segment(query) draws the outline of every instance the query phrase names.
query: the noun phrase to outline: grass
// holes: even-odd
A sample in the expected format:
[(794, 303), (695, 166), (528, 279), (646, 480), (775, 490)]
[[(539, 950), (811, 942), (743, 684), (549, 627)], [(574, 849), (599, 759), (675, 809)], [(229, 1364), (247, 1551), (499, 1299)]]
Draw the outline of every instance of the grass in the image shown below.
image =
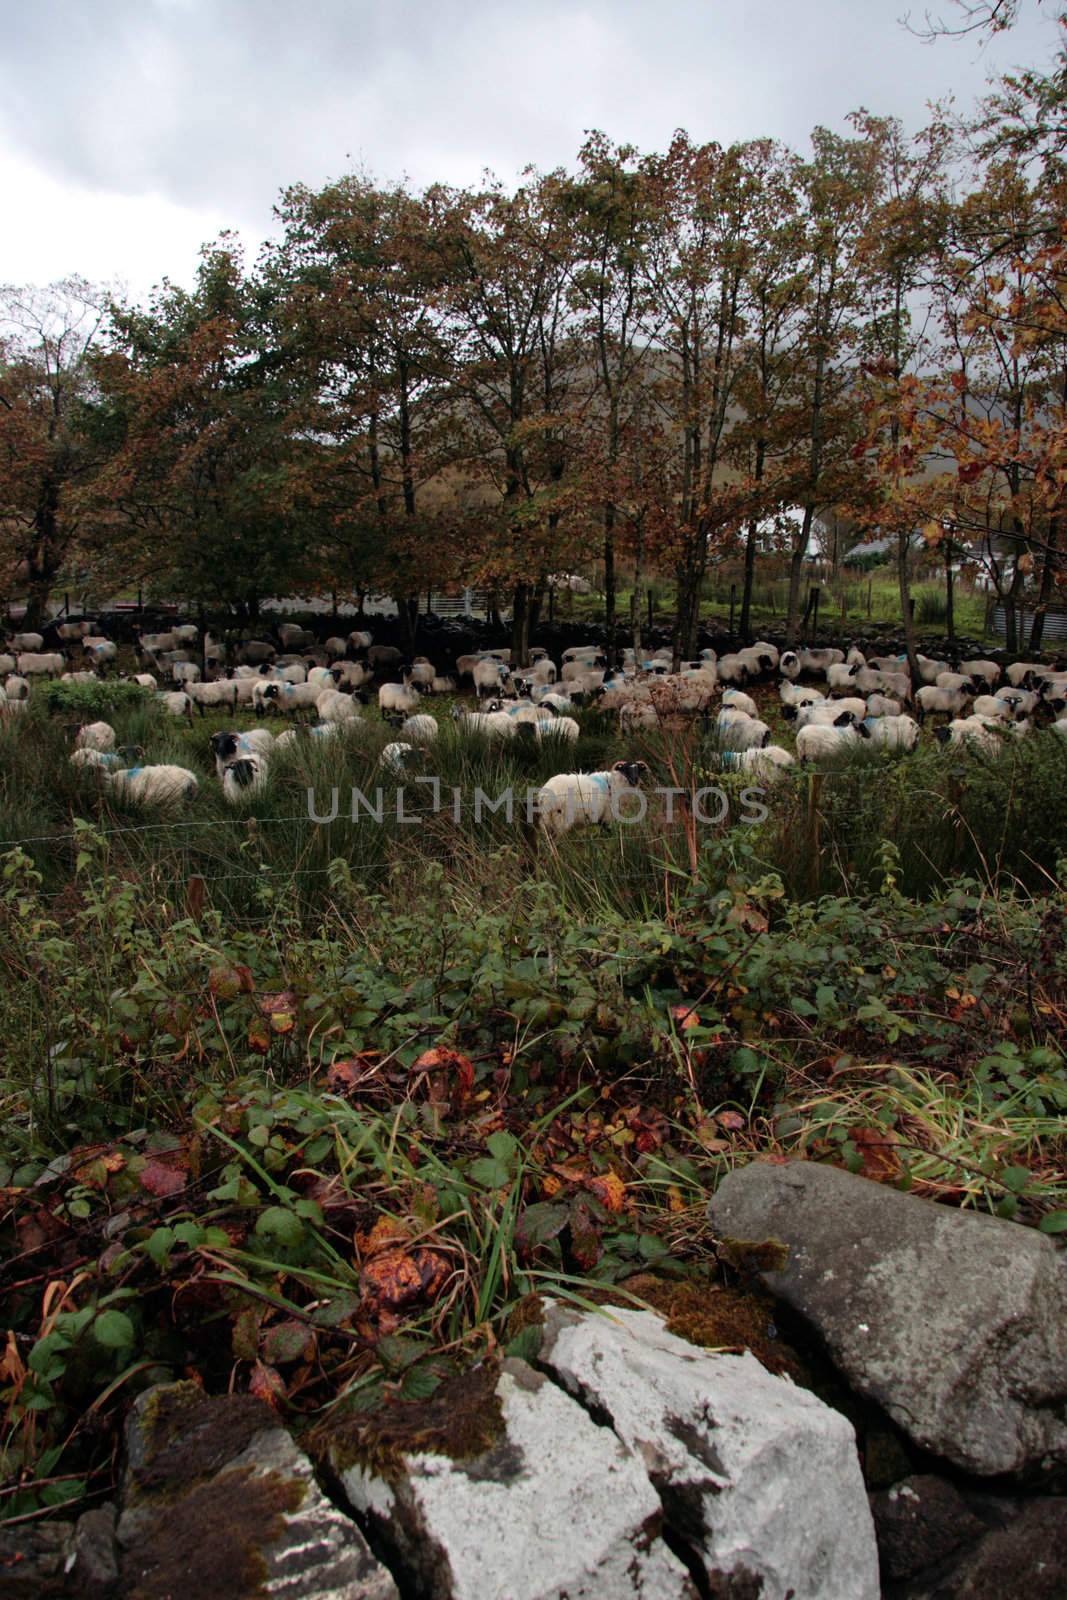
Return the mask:
[[(902, 618), (896, 575), (880, 570), (862, 578), (820, 583), (819, 629), (862, 634), (871, 627), (900, 629)], [(727, 629), (730, 617), (731, 585), (734, 589), (734, 627), (740, 615), (742, 584), (739, 572), (722, 577), (714, 568), (707, 578), (701, 608), (701, 621)], [(752, 622), (783, 627), (787, 613), (788, 578), (758, 580), (753, 587)], [(918, 631), (929, 630), (940, 638), (944, 635), (945, 603), (943, 582), (921, 580), (912, 587)], [(957, 636), (975, 639), (985, 638), (986, 599), (981, 593), (957, 586), (954, 601), (954, 623)], [(566, 596), (557, 600), (556, 616), (561, 620), (603, 622), (604, 596), (594, 594), (586, 596)], [(654, 586), (655, 610), (658, 619), (675, 615), (674, 584), (666, 580)], [(632, 589), (624, 585), (619, 589), (616, 602), (617, 615), (623, 625), (629, 617)], [(815, 580), (805, 579), (801, 589), (804, 602)]]

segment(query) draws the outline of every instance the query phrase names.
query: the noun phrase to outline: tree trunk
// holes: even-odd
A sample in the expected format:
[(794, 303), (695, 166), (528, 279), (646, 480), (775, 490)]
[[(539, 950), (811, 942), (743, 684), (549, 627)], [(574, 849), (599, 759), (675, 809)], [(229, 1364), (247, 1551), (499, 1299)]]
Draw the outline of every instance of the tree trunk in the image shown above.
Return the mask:
[(606, 649), (608, 665), (614, 667), (616, 660), (615, 636), (616, 616), (616, 581), (614, 532), (615, 507), (609, 504), (605, 509), (604, 524), (604, 570)]
[(792, 553), (790, 564), (785, 643), (789, 650), (797, 644), (800, 618), (800, 598), (804, 563), (814, 519), (814, 507), (810, 504), (805, 506), (801, 529)]
[(513, 598), (512, 641), (512, 667), (526, 667), (529, 663), (529, 609), (530, 587), (527, 583), (523, 582), (516, 585)]
[(910, 585), (909, 557), (910, 551), (910, 530), (905, 529), (898, 533), (897, 565), (898, 573), (898, 585), (906, 650), (913, 689), (920, 684), (920, 673), (917, 657)]
[(539, 576), (537, 582), (532, 591), (529, 607), (528, 639), (532, 639), (539, 623), (545, 595), (548, 589), (548, 573), (542, 572)]
[(635, 669), (639, 669), (642, 656), (642, 612), (644, 579), (643, 564), (644, 551), (643, 544), (643, 520), (639, 516), (635, 525), (634, 540), (634, 580), (630, 612), (630, 630), (634, 657)]
[(750, 618), (755, 568), (758, 525), (758, 520), (754, 518), (749, 521), (745, 548), (742, 598), (739, 622), (739, 633), (744, 643), (751, 643), (752, 633)]
[(1054, 514), (1050, 519), (1040, 587), (1038, 593), (1030, 636), (1029, 649), (1032, 654), (1041, 653), (1046, 611), (1052, 595), (1058, 555), (1059, 518)]

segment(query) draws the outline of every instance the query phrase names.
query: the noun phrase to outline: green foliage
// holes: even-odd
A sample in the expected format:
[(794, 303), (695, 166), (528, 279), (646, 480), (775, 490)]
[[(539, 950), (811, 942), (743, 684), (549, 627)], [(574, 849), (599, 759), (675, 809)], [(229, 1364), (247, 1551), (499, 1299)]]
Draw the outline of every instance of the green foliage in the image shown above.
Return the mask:
[(49, 683), (44, 691), (48, 711), (53, 715), (62, 714), (77, 716), (86, 720), (99, 719), (108, 720), (114, 715), (144, 707), (150, 703), (151, 691), (131, 681), (105, 679), (93, 683), (56, 681)]

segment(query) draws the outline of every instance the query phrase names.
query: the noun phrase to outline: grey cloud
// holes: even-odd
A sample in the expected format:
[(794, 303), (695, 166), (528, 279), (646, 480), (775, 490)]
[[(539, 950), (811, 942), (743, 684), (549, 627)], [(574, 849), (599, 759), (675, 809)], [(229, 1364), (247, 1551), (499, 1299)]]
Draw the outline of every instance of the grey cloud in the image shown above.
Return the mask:
[(0, 130), (8, 147), (64, 182), (131, 195), (155, 194), (263, 231), (279, 188), (297, 181), (316, 183), (358, 165), (381, 177), (473, 182), (486, 165), (509, 177), (529, 161), (545, 168), (571, 159), (585, 128), (596, 126), (646, 147), (662, 146), (678, 124), (700, 138), (730, 139), (768, 133), (802, 145), (815, 121), (837, 126), (860, 103), (918, 125), (926, 102), (954, 90), (963, 104), (975, 97), (991, 67), (1048, 56), (1054, 34), (1038, 12), (983, 55), (972, 42), (924, 47), (899, 28), (900, 0), (589, 0), (576, 5), (560, 0), (401, 0), (34, 0), (8, 14), (0, 73)]

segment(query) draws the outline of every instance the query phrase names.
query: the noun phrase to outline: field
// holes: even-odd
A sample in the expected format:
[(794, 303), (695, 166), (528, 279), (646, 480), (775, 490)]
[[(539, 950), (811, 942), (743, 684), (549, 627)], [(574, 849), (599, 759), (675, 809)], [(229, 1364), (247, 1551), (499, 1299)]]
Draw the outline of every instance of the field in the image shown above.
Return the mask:
[[(763, 796), (766, 818), (749, 825), (742, 788), (702, 725), (624, 742), (607, 714), (584, 712), (578, 747), (490, 746), (457, 734), (445, 702), (425, 773), (390, 778), (378, 759), (392, 733), (373, 713), (338, 741), (307, 740), (272, 762), (268, 787), (234, 808), (222, 800), (208, 739), (224, 718), (175, 723), (146, 700), (112, 716), (119, 740), (199, 774), (198, 797), (176, 814), (138, 812), (69, 761), (69, 720), (34, 708), (0, 728), (0, 1000), (9, 1344), (5, 1513), (18, 1518), (109, 1490), (118, 1424), (135, 1392), (168, 1374), (196, 1371), (209, 1388), (250, 1387), (300, 1423), (397, 1394), (421, 1398), (474, 1353), (523, 1346), (522, 1304), (544, 1286), (586, 1302), (654, 1267), (660, 1282), (722, 1280), (702, 1208), (719, 1174), (757, 1152), (827, 1156), (868, 1175), (1054, 1231), (1067, 1224), (1064, 899), (1067, 876), (1067, 744), (1048, 732), (1008, 743), (998, 758), (923, 743), (911, 757), (860, 757), (829, 773), (792, 772)], [(575, 831), (552, 846), (523, 820), (523, 796), (555, 770), (598, 770), (627, 755), (648, 761), (654, 785), (721, 788), (729, 813), (705, 825), (652, 795), (644, 823)], [(516, 796), (514, 816), (474, 809), (475, 790)], [(759, 693), (778, 738), (789, 739), (771, 687)]]

